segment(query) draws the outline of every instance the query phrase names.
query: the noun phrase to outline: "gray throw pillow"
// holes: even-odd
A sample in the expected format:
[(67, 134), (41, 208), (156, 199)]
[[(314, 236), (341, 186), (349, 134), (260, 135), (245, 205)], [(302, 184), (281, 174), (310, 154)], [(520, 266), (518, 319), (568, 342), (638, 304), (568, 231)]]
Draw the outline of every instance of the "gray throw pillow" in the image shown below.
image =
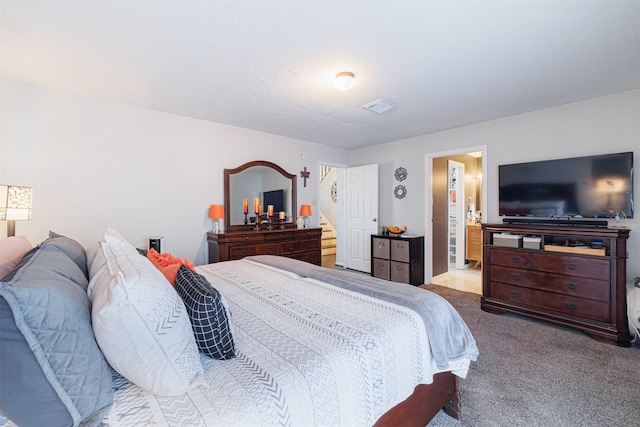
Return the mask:
[(72, 260), (76, 263), (86, 278), (88, 278), (87, 259), (84, 247), (74, 240), (68, 237), (56, 233), (50, 230), (49, 237), (45, 242), (46, 244), (55, 246), (62, 251)]
[(63, 253), (57, 245), (50, 245), (45, 241), (8, 281), (0, 282), (0, 383), (0, 412), (17, 425), (41, 426), (76, 425), (91, 417), (102, 418), (112, 403), (111, 370), (95, 340), (91, 323), (90, 302), (86, 292), (87, 280), (77, 263)]

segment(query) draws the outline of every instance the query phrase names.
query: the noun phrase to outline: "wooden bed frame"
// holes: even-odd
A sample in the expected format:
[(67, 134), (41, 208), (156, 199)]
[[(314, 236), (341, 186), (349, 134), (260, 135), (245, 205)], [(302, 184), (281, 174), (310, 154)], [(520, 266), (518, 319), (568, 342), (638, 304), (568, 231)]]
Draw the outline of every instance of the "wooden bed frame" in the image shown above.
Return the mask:
[(432, 384), (420, 384), (416, 386), (413, 393), (405, 400), (392, 408), (380, 417), (373, 427), (425, 427), (440, 410), (444, 409), (445, 413), (461, 422), (461, 404), (459, 388), (459, 377), (449, 372), (444, 372), (435, 375)]

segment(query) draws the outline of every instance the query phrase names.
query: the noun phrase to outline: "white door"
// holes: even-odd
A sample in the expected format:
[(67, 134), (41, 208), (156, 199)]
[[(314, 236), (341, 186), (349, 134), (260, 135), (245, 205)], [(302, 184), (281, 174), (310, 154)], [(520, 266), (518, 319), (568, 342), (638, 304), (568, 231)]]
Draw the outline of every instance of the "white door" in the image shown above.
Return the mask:
[(378, 164), (347, 168), (346, 173), (345, 187), (346, 199), (346, 245), (345, 268), (371, 273), (371, 235), (378, 233), (378, 204), (379, 200), (378, 187)]
[(465, 204), (464, 181), (464, 175), (465, 169), (464, 164), (453, 160), (448, 160), (449, 180), (449, 249), (450, 267), (461, 269), (465, 269), (465, 259), (466, 255), (465, 248), (466, 243), (465, 238)]

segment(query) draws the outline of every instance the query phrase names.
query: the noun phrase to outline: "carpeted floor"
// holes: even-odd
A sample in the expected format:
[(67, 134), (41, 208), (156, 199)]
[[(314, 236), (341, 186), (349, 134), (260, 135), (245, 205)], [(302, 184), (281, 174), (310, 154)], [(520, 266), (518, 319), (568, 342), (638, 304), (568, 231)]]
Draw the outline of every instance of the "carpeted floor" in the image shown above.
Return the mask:
[(640, 348), (622, 348), (598, 342), (577, 330), (513, 314), (493, 315), (480, 310), (480, 296), (435, 285), (421, 286), (442, 296), (457, 309), (473, 333), (480, 351), (478, 360), (472, 363), (467, 378), (460, 381), (463, 416), (462, 424), (441, 412), (431, 421), (430, 426), (640, 426)]

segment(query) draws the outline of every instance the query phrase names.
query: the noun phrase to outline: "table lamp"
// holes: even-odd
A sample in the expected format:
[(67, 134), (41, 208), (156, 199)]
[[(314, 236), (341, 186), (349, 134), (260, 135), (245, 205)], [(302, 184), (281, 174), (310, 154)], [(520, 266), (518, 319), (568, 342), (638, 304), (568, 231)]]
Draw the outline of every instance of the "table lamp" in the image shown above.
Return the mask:
[(20, 186), (0, 185), (0, 220), (7, 220), (7, 237), (15, 236), (15, 220), (31, 220), (32, 198), (32, 188), (28, 187)]
[(219, 222), (220, 219), (224, 219), (224, 210), (223, 205), (215, 204), (211, 204), (209, 211), (209, 218), (214, 219), (214, 227), (213, 232), (217, 234), (221, 233)]
[(301, 205), (300, 214), (304, 219), (304, 228), (308, 228), (308, 218), (313, 215), (312, 214), (311, 205), (306, 204), (302, 204), (304, 205)]

